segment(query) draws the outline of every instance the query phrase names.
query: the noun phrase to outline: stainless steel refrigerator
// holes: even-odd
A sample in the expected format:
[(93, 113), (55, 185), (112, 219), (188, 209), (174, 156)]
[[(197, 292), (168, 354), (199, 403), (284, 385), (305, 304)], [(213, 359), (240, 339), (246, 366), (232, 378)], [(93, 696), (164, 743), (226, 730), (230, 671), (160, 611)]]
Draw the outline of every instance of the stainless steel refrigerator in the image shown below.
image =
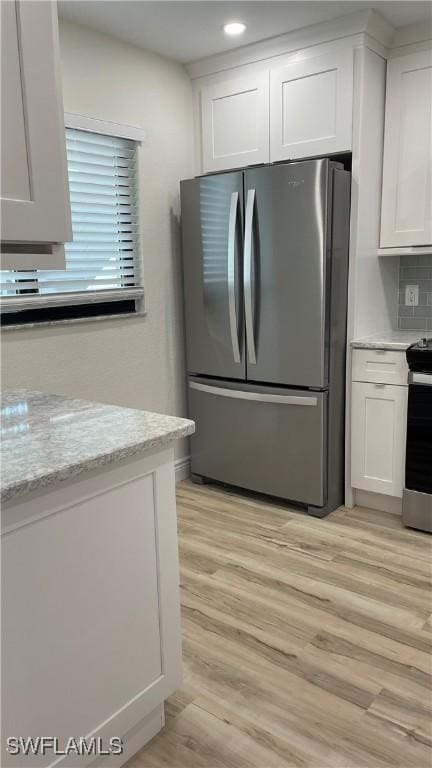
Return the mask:
[(181, 181), (182, 240), (189, 416), (196, 421), (196, 433), (191, 439), (191, 467), (194, 481), (214, 480), (303, 504), (311, 515), (323, 516), (343, 502), (345, 366), (350, 174), (339, 164), (327, 158), (251, 168)]

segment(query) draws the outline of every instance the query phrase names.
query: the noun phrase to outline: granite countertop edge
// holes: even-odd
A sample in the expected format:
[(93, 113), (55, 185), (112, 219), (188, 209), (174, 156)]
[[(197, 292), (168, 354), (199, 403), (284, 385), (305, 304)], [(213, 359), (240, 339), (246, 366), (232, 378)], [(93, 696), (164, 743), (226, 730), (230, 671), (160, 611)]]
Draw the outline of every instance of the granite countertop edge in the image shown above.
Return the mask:
[(371, 334), (371, 335), (354, 339), (350, 342), (350, 346), (355, 349), (374, 349), (400, 351), (405, 351), (411, 344), (420, 340), (428, 332), (419, 330), (421, 331), (394, 331)]
[(164, 447), (178, 439), (187, 437), (195, 432), (195, 423), (190, 420), (152, 412), (69, 398), (57, 395), (25, 390), (16, 390), (2, 394), (2, 465), (0, 499), (2, 504), (23, 497), (34, 492), (77, 477), (82, 474), (129, 458), (133, 458), (159, 447)]
[(53, 470), (31, 480), (25, 480), (2, 487), (0, 494), (0, 502), (5, 503), (36, 491), (66, 480), (75, 478), (81, 474), (118, 462), (124, 459), (135, 457), (157, 447), (166, 445), (179, 438), (190, 436), (194, 431), (194, 426), (189, 426), (172, 431), (160, 436), (144, 440), (140, 443), (83, 460), (58, 470)]

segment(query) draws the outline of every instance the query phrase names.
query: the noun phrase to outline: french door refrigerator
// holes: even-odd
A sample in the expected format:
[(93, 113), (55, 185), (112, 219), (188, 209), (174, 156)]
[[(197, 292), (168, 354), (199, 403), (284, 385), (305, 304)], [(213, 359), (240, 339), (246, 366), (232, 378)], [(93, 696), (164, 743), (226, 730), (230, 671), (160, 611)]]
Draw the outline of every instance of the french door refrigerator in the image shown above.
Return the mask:
[(191, 468), (194, 481), (214, 480), (303, 504), (311, 515), (323, 516), (343, 502), (345, 366), (350, 174), (328, 158), (257, 167), (181, 181), (182, 240), (189, 416), (196, 421), (196, 433), (191, 439)]

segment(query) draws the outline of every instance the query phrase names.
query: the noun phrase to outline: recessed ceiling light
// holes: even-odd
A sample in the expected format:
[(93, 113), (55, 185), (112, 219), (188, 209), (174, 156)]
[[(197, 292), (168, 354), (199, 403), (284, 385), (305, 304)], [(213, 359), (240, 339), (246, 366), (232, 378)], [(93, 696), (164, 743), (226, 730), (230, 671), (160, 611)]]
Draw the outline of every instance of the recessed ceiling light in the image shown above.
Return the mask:
[(246, 29), (246, 24), (239, 22), (232, 22), (225, 24), (223, 28), (225, 33), (230, 36), (235, 36), (243, 34)]

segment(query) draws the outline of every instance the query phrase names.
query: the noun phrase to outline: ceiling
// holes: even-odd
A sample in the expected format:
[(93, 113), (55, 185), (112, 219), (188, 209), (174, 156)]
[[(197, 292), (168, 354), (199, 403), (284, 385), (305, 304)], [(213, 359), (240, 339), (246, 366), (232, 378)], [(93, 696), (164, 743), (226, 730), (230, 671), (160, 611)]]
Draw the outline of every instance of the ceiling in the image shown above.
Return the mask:
[[(432, 5), (431, 1), (403, 0), (338, 1), (334, 2), (307, 0), (279, 0), (228, 2), (224, 0), (152, 0), (58, 0), (60, 16), (179, 61), (185, 63), (294, 30), (312, 24), (329, 20), (363, 9), (375, 9), (395, 27), (403, 26), (432, 18)], [(224, 23), (239, 19), (247, 24), (247, 31), (239, 38), (227, 38), (222, 29)]]

